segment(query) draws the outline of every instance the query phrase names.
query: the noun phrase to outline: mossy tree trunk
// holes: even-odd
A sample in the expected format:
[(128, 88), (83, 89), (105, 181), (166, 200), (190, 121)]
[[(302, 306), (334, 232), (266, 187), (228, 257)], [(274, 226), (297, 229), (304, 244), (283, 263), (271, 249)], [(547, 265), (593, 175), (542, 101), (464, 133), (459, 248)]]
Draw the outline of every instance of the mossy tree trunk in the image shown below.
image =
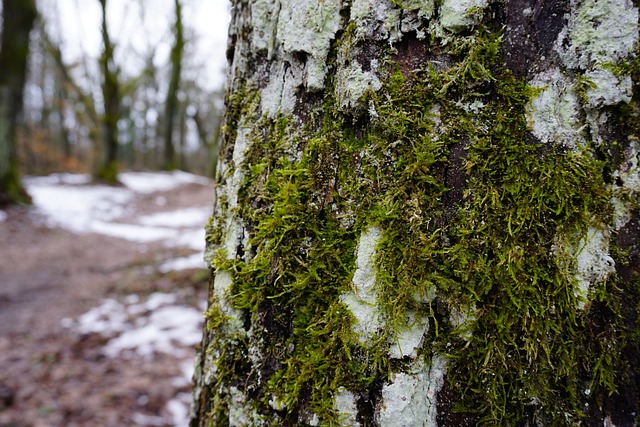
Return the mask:
[(115, 47), (110, 37), (107, 22), (107, 0), (99, 0), (102, 13), (102, 23), (101, 30), (103, 46), (103, 51), (99, 61), (100, 70), (102, 74), (102, 85), (103, 113), (101, 118), (103, 149), (103, 157), (95, 174), (97, 179), (110, 183), (117, 183), (119, 151), (118, 124), (121, 114), (121, 99), (119, 75), (119, 68), (115, 62), (114, 53)]
[(636, 425), (640, 407), (640, 323), (639, 106), (638, 5), (628, 0), (421, 0), (323, 0), (234, 0), (230, 32), (227, 107), (217, 180), (215, 210), (207, 229), (207, 257), (213, 271), (204, 339), (196, 366), (193, 426), (320, 425), (373, 426), (556, 425)]
[(175, 38), (170, 57), (171, 65), (171, 71), (165, 104), (165, 108), (163, 128), (164, 146), (164, 152), (163, 169), (168, 170), (175, 170), (178, 166), (178, 162), (174, 142), (174, 132), (175, 124), (178, 119), (178, 92), (180, 87), (182, 64), (185, 43), (184, 34), (184, 29), (182, 21), (182, 6), (179, 0), (174, 0), (175, 14), (175, 21), (174, 28)]
[(23, 94), (26, 78), (30, 36), (37, 14), (35, 0), (2, 0), (2, 36), (0, 44), (0, 207), (6, 204), (15, 203), (30, 203), (30, 198), (21, 184), (19, 173), (16, 134), (17, 126), (22, 113), (23, 103)]

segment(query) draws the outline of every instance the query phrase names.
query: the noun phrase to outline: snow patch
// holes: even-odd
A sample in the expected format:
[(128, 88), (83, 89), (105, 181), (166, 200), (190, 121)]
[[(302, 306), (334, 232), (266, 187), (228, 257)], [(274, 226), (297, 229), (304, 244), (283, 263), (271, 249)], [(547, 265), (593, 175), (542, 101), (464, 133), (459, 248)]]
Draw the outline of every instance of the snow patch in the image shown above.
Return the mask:
[(375, 256), (375, 249), (382, 236), (382, 233), (379, 227), (372, 227), (361, 233), (357, 249), (356, 268), (352, 282), (354, 286), (352, 291), (341, 295), (340, 300), (346, 304), (356, 319), (354, 326), (354, 330), (358, 334), (360, 342), (364, 343), (370, 339), (382, 326), (381, 315), (376, 305), (378, 293), (376, 285)]
[(157, 426), (161, 427), (166, 425), (166, 421), (163, 417), (143, 414), (138, 412), (139, 413), (132, 413), (131, 420), (134, 424), (147, 427), (150, 426)]
[(126, 213), (126, 206), (134, 195), (126, 189), (120, 188), (114, 188), (102, 185), (86, 186), (64, 186), (57, 184), (40, 184), (37, 180), (25, 179), (27, 190), (31, 196), (36, 209), (45, 215), (50, 226), (60, 226), (70, 231), (82, 233), (91, 232), (92, 225), (96, 222), (107, 223), (112, 221)]
[(88, 174), (56, 173), (45, 176), (29, 176), (24, 178), (23, 182), (27, 185), (43, 186), (54, 185), (83, 185), (91, 183), (91, 176)]
[(145, 243), (162, 240), (171, 240), (177, 237), (178, 233), (177, 230), (160, 227), (150, 227), (132, 224), (128, 224), (112, 222), (94, 221), (87, 226), (87, 231), (141, 243)]
[(444, 377), (446, 373), (446, 358), (436, 354), (432, 359), (431, 366), (426, 366), (423, 361), (418, 362), (412, 372), (394, 374), (391, 383), (383, 385), (382, 394), (382, 402), (378, 410), (377, 419), (380, 427), (437, 427), (437, 421), (437, 394), (444, 384)]
[(150, 295), (144, 303), (138, 303), (136, 298), (127, 298), (123, 304), (113, 299), (107, 299), (100, 305), (80, 316), (75, 324), (67, 319), (63, 324), (72, 327), (82, 334), (97, 333), (111, 339), (104, 347), (104, 353), (110, 357), (117, 357), (124, 352), (131, 352), (141, 356), (149, 357), (156, 353), (162, 353), (178, 355), (183, 354), (186, 348), (190, 348), (201, 341), (203, 316), (201, 311), (185, 305), (177, 304), (177, 298), (175, 294), (155, 293)]
[(207, 207), (194, 207), (174, 211), (157, 213), (140, 217), (137, 222), (142, 225), (148, 226), (171, 227), (201, 227), (207, 220), (211, 212), (211, 209)]
[(171, 417), (172, 425), (176, 427), (185, 427), (189, 426), (190, 417), (189, 410), (192, 399), (191, 393), (179, 393), (176, 397), (168, 402), (166, 407)]
[(177, 271), (191, 269), (203, 269), (207, 268), (207, 264), (205, 262), (201, 253), (197, 253), (190, 256), (170, 260), (160, 264), (159, 269), (160, 273), (166, 273), (172, 271)]
[[(35, 209), (44, 216), (47, 226), (60, 227), (76, 233), (96, 233), (140, 243), (163, 241), (167, 245), (190, 248), (198, 252), (198, 256), (201, 260), (205, 242), (203, 227), (210, 213), (210, 207), (196, 207), (154, 214), (131, 219), (125, 217), (131, 212), (129, 205), (136, 195), (176, 189), (183, 185), (194, 183), (204, 185), (211, 185), (210, 179), (178, 171), (170, 173), (125, 172), (119, 176), (125, 187), (113, 187), (102, 185), (90, 185), (90, 175), (56, 174), (44, 177), (27, 177), (24, 181), (28, 191), (32, 196)], [(187, 260), (178, 260), (174, 263), (166, 263), (161, 270), (191, 268), (196, 265), (195, 255)], [(197, 267), (203, 267), (203, 263), (199, 262)]]
[(191, 184), (210, 185), (210, 180), (207, 178), (181, 171), (174, 171), (172, 172), (123, 172), (118, 175), (118, 179), (130, 190), (136, 193), (147, 194), (162, 191), (170, 191), (184, 185)]

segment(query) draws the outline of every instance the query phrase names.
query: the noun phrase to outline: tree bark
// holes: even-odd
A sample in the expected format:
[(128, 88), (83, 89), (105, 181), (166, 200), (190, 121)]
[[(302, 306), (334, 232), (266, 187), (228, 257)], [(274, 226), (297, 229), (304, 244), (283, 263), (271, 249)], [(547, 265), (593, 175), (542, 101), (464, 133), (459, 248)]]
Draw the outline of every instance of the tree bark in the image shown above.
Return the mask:
[(102, 136), (104, 151), (104, 156), (102, 162), (95, 174), (98, 179), (111, 183), (117, 183), (119, 142), (118, 139), (118, 123), (121, 113), (121, 100), (119, 76), (119, 71), (114, 58), (114, 46), (109, 35), (107, 23), (107, 0), (99, 0), (102, 12), (102, 31), (103, 51), (99, 61), (102, 74), (102, 91), (104, 111), (101, 119), (102, 125)]
[(171, 53), (171, 74), (165, 103), (164, 136), (164, 159), (163, 168), (166, 170), (172, 170), (178, 167), (173, 138), (174, 126), (177, 119), (178, 107), (178, 91), (180, 86), (182, 62), (185, 41), (184, 40), (184, 32), (182, 20), (182, 7), (179, 0), (175, 0), (175, 17), (176, 19), (174, 28), (175, 34), (175, 38)]
[(16, 129), (22, 113), (23, 101), (23, 93), (26, 79), (30, 34), (37, 16), (37, 10), (34, 0), (3, 0), (2, 7), (2, 16), (3, 20), (2, 37), (0, 48), (0, 206), (11, 203), (30, 203), (30, 198), (21, 184), (19, 175), (16, 136)]
[(636, 426), (640, 412), (640, 322), (639, 108), (638, 5), (626, 0), (503, 0), (367, 0), (310, 2), (299, 0), (234, 0), (230, 31), (227, 106), (217, 178), (215, 211), (208, 227), (206, 256), (212, 270), (206, 326), (196, 368), (192, 426), (321, 425), (372, 426), (559, 425)]

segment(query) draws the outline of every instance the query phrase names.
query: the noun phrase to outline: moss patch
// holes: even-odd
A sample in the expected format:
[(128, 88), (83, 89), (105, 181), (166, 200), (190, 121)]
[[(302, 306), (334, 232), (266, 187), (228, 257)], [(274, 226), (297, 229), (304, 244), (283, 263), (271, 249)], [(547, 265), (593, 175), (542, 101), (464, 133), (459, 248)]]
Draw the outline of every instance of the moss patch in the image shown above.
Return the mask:
[[(252, 399), (252, 412), (276, 418), (273, 424), (341, 424), (333, 401), (339, 390), (348, 389), (358, 400), (360, 422), (372, 423), (380, 386), (395, 372), (407, 371), (412, 359), (390, 359), (389, 348), (415, 312), (429, 318), (430, 328), (419, 355), (428, 362), (437, 352), (449, 359), (448, 388), (463, 398), (453, 404), (454, 409), (473, 414), (482, 424), (502, 425), (534, 420), (551, 425), (580, 422), (586, 403), (596, 404), (616, 391), (622, 331), (620, 295), (613, 279), (597, 285), (595, 300), (583, 311), (578, 306), (573, 260), (560, 249), (574, 244), (591, 228), (610, 221), (609, 192), (604, 182), (604, 167), (588, 146), (576, 153), (537, 143), (527, 129), (525, 109), (536, 91), (497, 67), (501, 33), (479, 25), (473, 34), (439, 48), (447, 58), (447, 67), (427, 62), (417, 70), (405, 70), (390, 60), (381, 90), (363, 95), (376, 114), (354, 117), (341, 112), (330, 98), (309, 113), (304, 127), (292, 117), (263, 118), (253, 129), (244, 167), (245, 179), (239, 193), (237, 215), (244, 220), (248, 241), (232, 259), (221, 249), (213, 262), (216, 269), (229, 272), (233, 279), (229, 302), (244, 315), (244, 332), (235, 337), (224, 331), (225, 313), (213, 306), (208, 324), (218, 336), (209, 347), (218, 367), (213, 411), (224, 418), (234, 388)], [(384, 233), (376, 252), (378, 301), (386, 326), (365, 346), (352, 331), (353, 318), (339, 297), (351, 287), (358, 235), (373, 225)], [(213, 245), (221, 245), (222, 232), (213, 230), (209, 237)], [(233, 118), (227, 134), (235, 135)], [(236, 105), (229, 117), (241, 111)]]

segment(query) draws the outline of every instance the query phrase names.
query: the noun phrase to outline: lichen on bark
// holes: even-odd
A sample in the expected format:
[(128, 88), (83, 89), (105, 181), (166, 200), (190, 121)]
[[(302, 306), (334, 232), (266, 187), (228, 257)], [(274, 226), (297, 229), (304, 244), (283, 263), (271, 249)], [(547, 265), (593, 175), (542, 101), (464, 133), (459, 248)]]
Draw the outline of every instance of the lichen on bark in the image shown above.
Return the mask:
[[(639, 281), (637, 153), (638, 113), (637, 7), (623, 1), (549, 1), (548, 9), (525, 0), (428, 2), (371, 0), (305, 2), (256, 0), (235, 2), (231, 32), (228, 108), (216, 190), (217, 202), (207, 235), (212, 275), (207, 323), (198, 372), (193, 425), (499, 425), (525, 423), (547, 425), (634, 423), (638, 408), (637, 376)], [(590, 43), (587, 38), (601, 33), (597, 19), (606, 10), (619, 15), (619, 35)]]

